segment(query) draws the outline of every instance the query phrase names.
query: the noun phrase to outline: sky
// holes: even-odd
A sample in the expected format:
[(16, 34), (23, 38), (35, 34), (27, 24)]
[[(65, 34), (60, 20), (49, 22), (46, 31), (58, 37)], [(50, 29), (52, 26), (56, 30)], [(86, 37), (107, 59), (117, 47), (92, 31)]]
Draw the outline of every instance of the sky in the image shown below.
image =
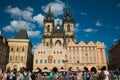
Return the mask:
[(78, 42), (83, 41), (87, 43), (90, 41), (93, 41), (94, 43), (98, 41), (102, 42), (105, 45), (106, 49), (107, 59), (108, 57), (108, 51), (110, 47), (111, 46), (118, 40), (120, 39), (120, 0), (0, 0), (0, 30), (2, 30), (2, 35), (7, 38), (14, 38), (19, 30), (22, 29), (26, 29), (29, 37), (33, 45), (33, 50), (41, 43), (43, 32), (44, 26), (43, 21), (49, 6), (51, 6), (52, 11), (54, 15), (54, 20), (56, 24), (58, 20), (61, 22), (62, 25), (62, 20), (66, 5), (66, 3), (68, 3), (70, 10), (74, 18), (74, 21), (75, 37), (77, 41)]

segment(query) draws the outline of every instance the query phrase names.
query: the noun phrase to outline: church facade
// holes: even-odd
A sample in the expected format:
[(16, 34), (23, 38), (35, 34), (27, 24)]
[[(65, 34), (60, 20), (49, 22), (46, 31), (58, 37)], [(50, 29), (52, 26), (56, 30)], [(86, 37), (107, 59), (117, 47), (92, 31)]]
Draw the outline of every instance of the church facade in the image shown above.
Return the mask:
[(88, 69), (92, 69), (90, 68), (94, 67), (97, 69), (101, 68), (103, 66), (107, 66), (106, 59), (105, 47), (102, 43), (98, 41), (95, 43), (91, 41), (87, 43), (86, 43), (83, 41), (76, 43), (74, 32), (74, 19), (72, 15), (68, 6), (66, 6), (66, 10), (65, 10), (62, 22), (62, 26), (58, 21), (57, 25), (54, 25), (54, 17), (50, 6), (49, 8), (44, 19), (44, 33), (42, 38), (42, 42), (40, 44), (36, 50), (35, 48), (34, 55), (33, 68), (35, 69), (37, 68), (46, 69), (46, 68), (50, 70), (55, 67), (59, 68), (58, 69), (58, 70), (63, 69), (67, 70), (70, 66), (71, 67), (74, 69), (75, 69), (78, 67), (84, 69), (82, 68), (87, 67)]

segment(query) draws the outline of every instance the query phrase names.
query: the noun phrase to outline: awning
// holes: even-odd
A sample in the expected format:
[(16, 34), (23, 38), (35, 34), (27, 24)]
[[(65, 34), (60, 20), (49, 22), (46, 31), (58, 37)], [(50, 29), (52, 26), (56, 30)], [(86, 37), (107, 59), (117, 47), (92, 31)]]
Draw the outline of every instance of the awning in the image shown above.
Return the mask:
[(37, 68), (36, 70), (32, 70), (32, 72), (38, 72)]
[(49, 72), (51, 71), (47, 69), (43, 69), (45, 70), (42, 70), (42, 72)]

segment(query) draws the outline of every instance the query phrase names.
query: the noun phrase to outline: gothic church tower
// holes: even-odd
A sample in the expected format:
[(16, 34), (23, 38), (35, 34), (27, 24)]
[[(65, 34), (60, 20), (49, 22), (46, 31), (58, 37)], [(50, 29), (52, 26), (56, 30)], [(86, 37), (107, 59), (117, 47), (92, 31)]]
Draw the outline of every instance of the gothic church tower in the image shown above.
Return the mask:
[(64, 13), (63, 22), (62, 20), (62, 25), (60, 25), (59, 20), (57, 24), (58, 25), (54, 25), (54, 19), (53, 14), (51, 10), (51, 7), (49, 7), (48, 12), (47, 12), (45, 17), (44, 20), (44, 33), (42, 41), (42, 43), (44, 46), (48, 46), (52, 47), (58, 45), (62, 46), (66, 46), (71, 40), (74, 40), (74, 20), (69, 9), (68, 5), (67, 4), (66, 9)]

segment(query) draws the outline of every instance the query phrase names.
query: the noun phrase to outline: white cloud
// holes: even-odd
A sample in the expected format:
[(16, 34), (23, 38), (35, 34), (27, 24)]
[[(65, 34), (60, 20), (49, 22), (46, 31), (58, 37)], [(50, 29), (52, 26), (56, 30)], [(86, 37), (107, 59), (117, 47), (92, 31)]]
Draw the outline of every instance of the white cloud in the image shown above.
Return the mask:
[(80, 14), (84, 16), (87, 16), (87, 12), (81, 12)]
[(96, 26), (99, 26), (97, 27), (102, 26), (103, 26), (103, 22), (102, 24), (101, 20), (97, 20), (96, 22)]
[(103, 41), (102, 44), (105, 48), (107, 47)]
[(53, 13), (55, 16), (62, 15), (64, 11), (65, 3), (63, 3), (63, 2), (59, 0), (55, 0), (55, 1), (43, 6), (42, 7), (43, 11), (46, 12), (48, 11), (49, 7), (50, 5), (51, 7), (51, 9)]
[(23, 19), (29, 21), (33, 21), (32, 17), (34, 9), (33, 11), (33, 8), (29, 7), (28, 7), (24, 10), (21, 9), (17, 7), (14, 7), (14, 8), (10, 6), (8, 6), (8, 8), (4, 11), (10, 13), (12, 17), (14, 17), (18, 19)]
[(62, 20), (60, 18), (56, 18), (55, 20), (54, 18), (55, 26), (59, 23), (61, 26), (62, 24)]
[(29, 11), (34, 12), (34, 9), (30, 7), (25, 8)]
[(120, 26), (115, 26), (115, 29), (119, 29), (120, 27)]
[(43, 25), (44, 16), (42, 14), (38, 14), (38, 15), (33, 17), (34, 21), (38, 22), (39, 25)]
[(116, 7), (120, 7), (120, 3), (116, 5), (118, 6)]
[(40, 31), (27, 31), (29, 37), (36, 37), (40, 36)]
[(81, 24), (77, 23), (76, 22), (75, 27), (79, 27), (80, 25)]
[(11, 24), (3, 28), (4, 31), (8, 31), (12, 32), (13, 31), (17, 31), (21, 29), (31, 30), (36, 27), (35, 26), (35, 25), (29, 22), (24, 21), (20, 20), (14, 20), (9, 23)]
[(81, 24), (77, 23), (75, 25), (74, 31), (77, 32), (80, 30), (80, 28), (79, 30), (80, 25)]
[(113, 42), (115, 42), (119, 39), (113, 39)]
[(93, 32), (97, 32), (99, 30), (95, 29), (87, 28), (88, 29), (83, 29), (83, 31), (88, 33)]
[(40, 44), (41, 43), (37, 43), (33, 45), (32, 51), (33, 55), (36, 48), (37, 49)]

